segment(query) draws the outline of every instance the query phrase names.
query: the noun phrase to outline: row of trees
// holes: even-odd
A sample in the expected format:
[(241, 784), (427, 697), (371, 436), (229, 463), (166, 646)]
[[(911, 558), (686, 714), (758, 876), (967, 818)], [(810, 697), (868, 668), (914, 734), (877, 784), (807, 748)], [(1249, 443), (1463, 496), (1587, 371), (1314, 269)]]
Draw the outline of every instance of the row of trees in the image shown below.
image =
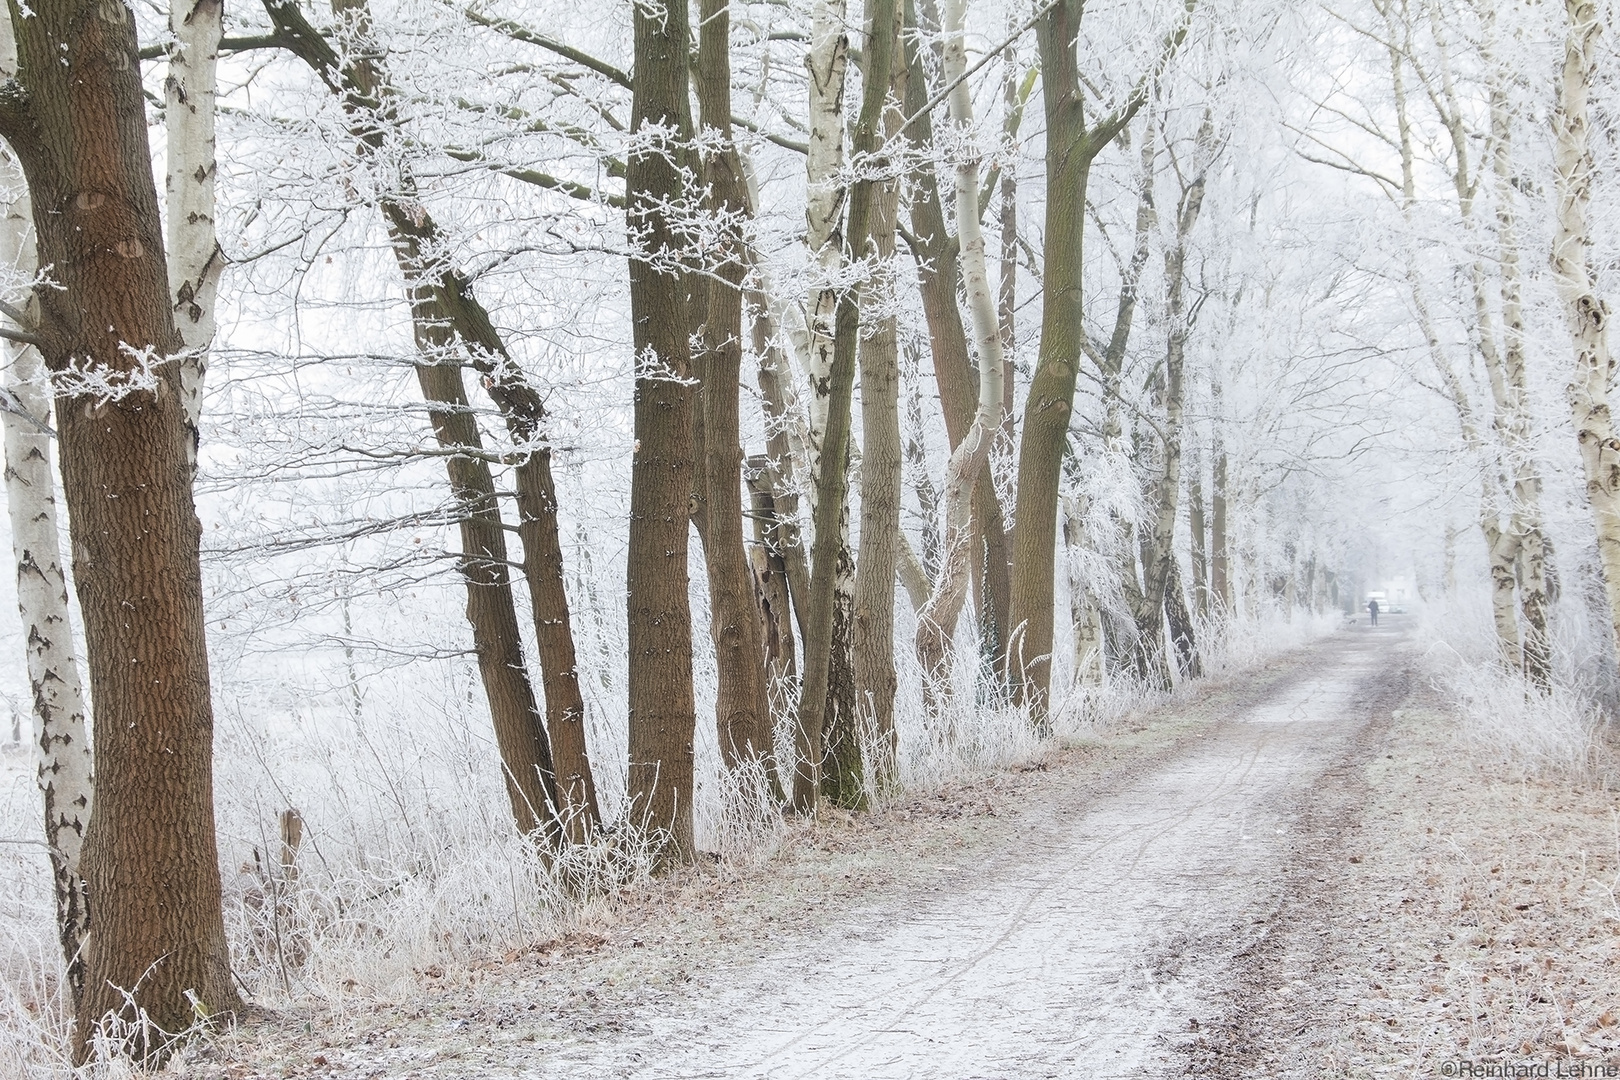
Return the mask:
[[(1292, 156), (1248, 118), (1253, 101), (1311, 31), (1259, 5), (1201, 10), (1194, 1), (1094, 12), (1079, 0), (972, 8), (963, 0), (875, 0), (631, 5), (628, 25), (553, 31), (563, 13), (335, 0), (325, 10), (279, 0), (224, 18), (215, 0), (176, 0), (166, 27), (146, 27), (121, 0), (48, 0), (14, 11), (0, 126), (26, 188), (2, 238), (15, 265), (7, 477), (61, 933), (81, 1055), (106, 1016), (149, 1022), (140, 1052), (162, 1053), (162, 1033), (235, 1009), (215, 839), (206, 581), (195, 500), (294, 482), (363, 507), (271, 514), (256, 573), (326, 550), (356, 551), (375, 593), (453, 572), (516, 827), (544, 857), (624, 829), (652, 836), (665, 865), (694, 859), (699, 654), (714, 656), (713, 723), (727, 782), (808, 815), (825, 802), (856, 811), (900, 782), (897, 701), (914, 666), (925, 713), (942, 726), (972, 708), (1016, 708), (1043, 732), (1063, 704), (1114, 678), (1165, 688), (1201, 672), (1206, 635), (1232, 616), (1358, 604), (1358, 559), (1330, 492), (1366, 448), (1381, 400), (1366, 378), (1391, 350), (1346, 329), (1342, 311), (1376, 274), (1320, 263), (1277, 179), (1311, 157), (1385, 187), (1407, 238), (1446, 189), (1472, 261), (1460, 279), (1412, 242), (1401, 281), (1477, 470), (1504, 655), (1545, 683), (1549, 578), (1519, 295), (1513, 88), (1492, 62), (1494, 5), (1412, 7), (1386, 0), (1336, 19), (1379, 46), (1391, 95), (1319, 102), (1378, 138), (1347, 143), (1304, 123)], [(1620, 603), (1620, 509), (1607, 422), (1606, 316), (1588, 260), (1597, 9), (1570, 0), (1555, 118), (1556, 273), (1577, 339), (1576, 419), (1612, 597)], [(624, 473), (624, 791), (589, 724), (596, 697), (578, 639), (605, 606), (577, 565), (602, 554), (565, 494), (583, 467)], [(80, 686), (54, 510), (53, 443), (59, 448), (93, 725)], [(335, 249), (354, 261), (384, 306), (372, 321), (363, 295), (331, 310), (310, 302)], [(1430, 291), (1458, 279), (1472, 291), (1466, 370)], [(614, 350), (631, 358), (610, 418), (585, 431), (578, 417)], [(334, 346), (312, 361), (277, 338), (308, 317)], [(161, 98), (166, 199), (153, 182), (148, 98)], [(559, 379), (546, 340), (584, 339), (587, 362)], [(447, 536), (445, 549), (387, 547), (389, 537), (427, 529)], [(409, 345), (355, 343), (392, 317)], [(349, 596), (328, 581), (313, 590), (339, 602), (350, 658)], [(694, 596), (707, 600), (708, 644), (693, 626)], [(1472, 164), (1487, 115), (1487, 179)], [(1473, 390), (1476, 357), (1493, 396)]]
[[(1382, 86), (1379, 94), (1322, 86), (1317, 104), (1333, 121), (1300, 131), (1303, 152), (1313, 160), (1364, 179), (1385, 205), (1369, 213), (1394, 241), (1382, 271), (1402, 285), (1412, 331), (1411, 376), (1446, 403), (1453, 417), (1460, 484), (1472, 489), (1474, 527), (1483, 541), (1497, 651), (1503, 663), (1545, 691), (1554, 683), (1554, 634), (1552, 624), (1559, 588), (1545, 484), (1568, 450), (1543, 438), (1552, 419), (1542, 388), (1565, 385), (1584, 476), (1585, 501), (1596, 535), (1611, 631), (1620, 565), (1613, 561), (1616, 477), (1603, 455), (1612, 441), (1607, 396), (1612, 370), (1591, 225), (1596, 150), (1606, 134), (1589, 101), (1599, 78), (1600, 35), (1608, 15), (1595, 3), (1568, 3), (1560, 10), (1482, 2), (1457, 5), (1378, 0), (1335, 16), (1361, 43), (1359, 71)], [(1574, 345), (1573, 365), (1560, 364), (1553, 350), (1537, 348), (1539, 332), (1565, 322)]]

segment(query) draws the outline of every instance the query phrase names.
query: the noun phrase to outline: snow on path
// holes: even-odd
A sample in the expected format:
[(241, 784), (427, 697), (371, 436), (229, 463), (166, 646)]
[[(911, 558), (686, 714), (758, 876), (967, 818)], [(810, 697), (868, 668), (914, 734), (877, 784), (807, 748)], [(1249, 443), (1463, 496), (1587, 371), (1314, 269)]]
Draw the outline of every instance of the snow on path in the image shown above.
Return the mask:
[(964, 882), (902, 910), (878, 905), (820, 937), (791, 942), (777, 955), (733, 971), (709, 971), (706, 990), (683, 1002), (681, 1014), (643, 1014), (637, 1035), (600, 1036), (545, 1051), (530, 1063), (531, 1076), (667, 1078), (704, 1077), (930, 1078), (1121, 1077), (1180, 1072), (1174, 1045), (1187, 1037), (1191, 1018), (1217, 1013), (1234, 951), (1253, 938), (1251, 927), (1279, 905), (1292, 820), (1315, 780), (1347, 752), (1394, 657), (1389, 635), (1355, 634), (1312, 653), (1312, 669), (1275, 687), (1264, 699), (1206, 730), (1201, 743), (1084, 809), (1058, 805), (1030, 814), (1024, 844), (988, 866), (959, 868)]

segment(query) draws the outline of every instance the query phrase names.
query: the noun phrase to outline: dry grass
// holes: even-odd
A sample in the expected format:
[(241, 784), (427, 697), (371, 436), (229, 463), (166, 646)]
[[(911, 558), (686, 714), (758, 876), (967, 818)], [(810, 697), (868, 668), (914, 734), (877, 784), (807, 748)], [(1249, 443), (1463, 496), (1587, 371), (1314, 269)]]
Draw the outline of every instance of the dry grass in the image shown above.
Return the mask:
[(1433, 707), (1399, 712), (1379, 757), (1364, 770), (1363, 807), (1341, 847), (1282, 915), (1277, 938), (1250, 984), (1250, 1023), (1230, 1047), (1274, 1076), (1402, 1077), (1437, 1074), (1445, 1061), (1620, 1063), (1620, 799), (1602, 787), (1505, 768), (1487, 754), (1455, 711)]

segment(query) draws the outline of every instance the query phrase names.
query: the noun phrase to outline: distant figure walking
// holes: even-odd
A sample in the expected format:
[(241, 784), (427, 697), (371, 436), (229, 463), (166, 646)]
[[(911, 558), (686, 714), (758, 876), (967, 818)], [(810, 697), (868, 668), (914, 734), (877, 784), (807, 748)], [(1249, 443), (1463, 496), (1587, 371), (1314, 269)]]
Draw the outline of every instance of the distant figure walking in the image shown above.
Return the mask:
[(1378, 625), (1378, 618), (1380, 609), (1377, 599), (1371, 599), (1367, 605), (1370, 616), (1371, 625), (1375, 627)]

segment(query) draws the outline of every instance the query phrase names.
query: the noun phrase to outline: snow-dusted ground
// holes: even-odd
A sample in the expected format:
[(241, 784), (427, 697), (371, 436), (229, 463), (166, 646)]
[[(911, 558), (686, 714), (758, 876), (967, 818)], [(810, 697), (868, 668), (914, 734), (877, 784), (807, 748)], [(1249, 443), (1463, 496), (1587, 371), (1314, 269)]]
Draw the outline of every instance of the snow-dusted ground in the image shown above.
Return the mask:
[(1336, 761), (1363, 722), (1391, 657), (1384, 639), (1361, 638), (1322, 657), (1325, 663), (1209, 732), (1194, 749), (1091, 807), (1060, 804), (1029, 812), (1019, 848), (987, 866), (959, 868), (963, 884), (920, 905), (874, 906), (862, 919), (818, 937), (792, 942), (762, 963), (708, 981), (718, 991), (687, 1010), (649, 1011), (639, 1036), (606, 1043), (584, 1039), (524, 1070), (534, 1075), (669, 1077), (1125, 1077), (1172, 1065), (1177, 1037), (1213, 1008), (1245, 928), (1276, 907), (1290, 841), (1289, 820), (1324, 768)]
[(788, 871), (750, 896), (716, 896), (711, 910), (691, 898), (671, 918), (628, 919), (598, 936), (515, 956), (467, 981), (431, 971), (422, 996), (371, 1011), (363, 1007), (271, 1017), (179, 1067), (197, 1075), (245, 1076), (942, 1078), (1100, 1077), (1181, 1074), (1189, 1043), (1228, 1014), (1241, 960), (1286, 902), (1295, 870), (1315, 841), (1300, 829), (1325, 774), (1366, 757), (1369, 722), (1399, 708), (1407, 683), (1399, 631), (1344, 633), (1201, 705), (1149, 756), (1108, 777), (1061, 762), (996, 808), (985, 802), (983, 832), (938, 843), (911, 825), (882, 853), (823, 871), (857, 883), (822, 896)]

